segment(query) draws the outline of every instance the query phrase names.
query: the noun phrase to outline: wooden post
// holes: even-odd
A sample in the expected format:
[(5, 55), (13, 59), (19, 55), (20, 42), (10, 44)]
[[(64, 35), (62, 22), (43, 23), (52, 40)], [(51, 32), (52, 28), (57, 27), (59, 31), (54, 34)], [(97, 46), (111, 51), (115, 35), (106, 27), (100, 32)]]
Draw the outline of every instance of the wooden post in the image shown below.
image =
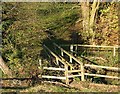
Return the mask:
[[(0, 78), (2, 78), (2, 71), (0, 66)], [(1, 81), (2, 81), (2, 80), (1, 79)]]
[(59, 62), (57, 57), (56, 60), (57, 65), (59, 65)]
[(43, 68), (42, 63), (42, 59), (39, 59), (39, 65), (38, 67), (42, 72)]
[(81, 80), (84, 81), (84, 67), (82, 62), (81, 67)]
[(57, 51), (56, 48), (56, 46), (54, 46), (55, 53)]
[(70, 63), (72, 63), (72, 57), (70, 55)]
[(61, 56), (63, 56), (63, 51), (61, 49)]
[(77, 54), (77, 50), (78, 48), (76, 44), (75, 49), (75, 56), (77, 56), (78, 52)]
[(39, 59), (39, 64), (41, 68), (42, 65), (42, 61), (43, 60)]
[(69, 81), (68, 74), (68, 65), (65, 64), (65, 72), (66, 84), (69, 85)]
[(116, 49), (114, 45), (113, 52), (113, 56), (117, 55), (116, 54)]
[(70, 50), (73, 54), (73, 45), (70, 45)]

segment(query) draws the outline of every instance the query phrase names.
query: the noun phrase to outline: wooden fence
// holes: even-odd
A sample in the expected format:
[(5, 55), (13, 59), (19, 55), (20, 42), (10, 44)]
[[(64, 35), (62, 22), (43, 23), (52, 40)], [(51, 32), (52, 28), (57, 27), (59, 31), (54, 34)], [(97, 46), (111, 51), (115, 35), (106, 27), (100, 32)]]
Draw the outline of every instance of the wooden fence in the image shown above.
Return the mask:
[[(55, 43), (52, 44), (59, 49), (56, 49), (61, 51), (61, 56), (58, 57), (56, 54), (51, 51), (48, 47), (44, 45), (44, 46), (50, 53), (51, 54), (56, 58), (56, 61), (57, 63), (60, 62), (64, 65), (64, 68), (56, 67), (43, 67), (43, 70), (49, 70), (60, 71), (64, 72), (64, 76), (58, 76), (60, 77), (54, 76), (42, 75), (42, 78), (46, 78), (57, 79), (64, 79), (67, 85), (68, 83), (69, 85), (69, 78), (80, 77), (81, 77), (81, 80), (84, 81), (85, 81), (85, 77), (84, 79), (85, 76), (90, 76), (103, 77), (107, 78), (120, 79), (120, 77), (114, 76), (97, 74), (85, 73), (85, 71), (84, 71), (86, 67), (95, 68), (99, 68), (103, 69), (112, 70), (119, 72), (120, 70), (120, 68), (114, 67), (102, 66), (90, 64), (83, 64), (83, 62), (82, 62), (71, 54), (59, 46)], [(71, 65), (71, 64), (73, 60), (79, 65), (80, 65), (80, 69), (75, 70), (73, 65)], [(64, 56), (65, 54), (70, 57), (68, 58), (70, 59), (69, 62), (64, 59)], [(73, 73), (78, 73), (77, 75), (71, 74)], [(100, 47), (102, 46), (98, 46), (96, 47)], [(103, 47), (107, 47), (109, 46), (105, 46)], [(70, 69), (67, 67), (71, 67)], [(89, 45), (84, 45), (87, 46)], [(110, 45), (109, 47), (111, 47)]]
[[(74, 44), (67, 44), (65, 45), (61, 45), (61, 47), (68, 46), (70, 47), (70, 51), (76, 53), (76, 50), (80, 47), (84, 47), (97, 48), (109, 48), (113, 49), (113, 56), (116, 56), (116, 49), (117, 51), (120, 47), (120, 46), (116, 45), (117, 46), (109, 46), (95, 45), (88, 45)], [(75, 47), (75, 50), (72, 49)]]
[[(70, 58), (75, 60), (81, 67), (81, 69), (75, 70), (72, 65), (63, 58), (61, 57), (59, 57), (54, 53), (46, 46), (44, 45), (45, 48), (49, 51), (51, 55), (55, 57), (57, 63), (58, 62), (59, 62), (63, 64), (64, 66), (64, 68), (61, 68), (57, 67), (59, 68), (53, 67), (43, 67), (43, 70), (50, 70), (59, 71), (63, 71), (64, 72), (64, 76), (63, 77), (51, 76), (46, 75), (42, 75), (42, 78), (46, 78), (57, 79), (62, 79), (66, 80), (66, 84), (69, 84), (69, 78), (74, 76), (72, 75), (68, 75), (75, 72), (81, 73), (79, 74), (83, 75), (81, 76), (81, 80), (84, 81), (84, 69), (83, 71), (84, 67), (83, 69), (83, 63), (78, 60), (73, 56), (71, 55), (56, 44), (53, 44), (57, 46), (55, 47), (57, 47), (61, 50), (62, 56), (64, 52), (65, 53), (70, 57)], [(68, 68), (69, 66), (70, 68), (71, 69)]]
[[(84, 67), (97, 68), (105, 69), (109, 70), (113, 70), (119, 72), (120, 72), (120, 68), (114, 67), (102, 66), (89, 64), (85, 64)], [(95, 74), (85, 73), (85, 75), (90, 76), (103, 77), (107, 78), (120, 79), (120, 77), (114, 76), (103, 75), (99, 74)]]
[[(84, 70), (84, 66), (85, 67), (98, 68), (106, 69), (109, 70), (120, 71), (120, 68), (112, 67), (102, 66), (94, 65), (86, 64), (82, 67), (83, 69), (79, 70), (68, 70), (68, 67), (66, 63), (64, 68), (47, 67), (43, 67), (44, 70), (50, 70), (59, 71), (63, 71), (65, 74), (65, 76), (58, 76), (60, 77), (54, 76), (42, 75), (42, 78), (46, 78), (57, 79), (61, 79), (65, 80), (66, 84), (69, 84), (69, 78), (80, 77), (81, 77), (81, 80), (84, 81), (86, 80), (82, 77), (87, 76), (93, 76), (100, 77), (109, 78), (116, 79), (120, 79), (120, 77), (115, 76), (111, 76), (98, 74), (84, 73), (83, 74), (81, 70)], [(70, 75), (70, 74), (75, 72), (78, 72), (80, 74), (76, 75), (72, 75), (74, 74)]]

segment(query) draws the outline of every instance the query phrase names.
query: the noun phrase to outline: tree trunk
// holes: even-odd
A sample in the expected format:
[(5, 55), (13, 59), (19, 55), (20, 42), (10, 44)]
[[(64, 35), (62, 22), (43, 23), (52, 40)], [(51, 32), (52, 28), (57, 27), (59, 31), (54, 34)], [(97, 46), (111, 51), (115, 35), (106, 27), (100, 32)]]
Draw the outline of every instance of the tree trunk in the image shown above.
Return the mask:
[(95, 39), (95, 31), (93, 30), (95, 22), (95, 18), (96, 10), (98, 9), (99, 5), (99, 0), (94, 0), (92, 6), (92, 8), (90, 12), (90, 18), (89, 22), (90, 20), (89, 25), (90, 26), (89, 30), (91, 37), (90, 43), (93, 44), (95, 44), (94, 37)]
[(87, 35), (88, 37), (89, 35), (89, 3), (83, 2), (81, 4), (82, 13), (83, 21), (83, 33), (84, 31)]
[(8, 65), (7, 67), (3, 60), (1, 56), (0, 57), (0, 68), (3, 72), (3, 73), (8, 75), (8, 77), (12, 77), (12, 73), (8, 67)]
[(82, 15), (83, 19), (83, 33), (84, 31), (88, 39), (89, 38), (90, 38), (89, 41), (90, 44), (94, 44), (94, 41), (95, 33), (93, 29), (94, 25), (96, 10), (98, 9), (99, 5), (99, 0), (94, 0), (92, 6), (91, 4), (91, 8), (90, 10), (90, 5), (89, 0), (86, 1), (88, 2), (83, 1), (81, 4)]

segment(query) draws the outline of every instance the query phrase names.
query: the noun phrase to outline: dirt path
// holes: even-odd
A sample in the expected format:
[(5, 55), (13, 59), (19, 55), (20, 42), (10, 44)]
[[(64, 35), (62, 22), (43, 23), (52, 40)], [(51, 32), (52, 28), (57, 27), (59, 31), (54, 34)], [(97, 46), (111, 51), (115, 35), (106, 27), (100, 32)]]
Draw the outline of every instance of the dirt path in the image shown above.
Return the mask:
[(120, 88), (119, 90), (120, 86), (112, 85), (98, 84), (86, 82), (77, 82), (75, 81), (71, 83), (70, 86), (73, 87), (80, 89), (81, 91), (90, 92), (120, 92)]
[[(70, 86), (63, 84), (64, 83), (54, 82), (54, 83), (50, 81), (46, 81), (45, 83), (45, 81), (41, 83), (38, 82), (35, 86), (29, 87), (28, 88), (25, 84), (21, 84), (22, 86), (23, 87), (16, 85), (18, 86), (14, 85), (16, 86), (11, 86), (10, 82), (6, 81), (4, 81), (8, 84), (4, 84), (10, 89), (7, 89), (3, 88), (3, 91), (7, 91), (5, 90), (10, 91), (8, 90), (13, 91), (28, 92), (34, 92), (32, 91), (38, 92), (36, 91), (49, 92), (120, 92), (120, 86), (112, 85), (99, 84), (87, 82), (86, 80), (85, 82), (79, 81), (73, 81), (70, 85)], [(8, 86), (14, 87), (16, 88), (11, 88)], [(24, 82), (24, 83), (28, 84), (25, 82)]]

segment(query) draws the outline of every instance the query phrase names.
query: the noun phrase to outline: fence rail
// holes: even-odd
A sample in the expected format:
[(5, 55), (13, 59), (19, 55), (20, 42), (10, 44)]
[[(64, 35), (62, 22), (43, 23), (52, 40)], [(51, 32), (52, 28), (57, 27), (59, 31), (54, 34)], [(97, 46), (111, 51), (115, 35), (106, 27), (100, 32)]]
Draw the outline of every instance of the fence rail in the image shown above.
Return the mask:
[(120, 71), (120, 68), (114, 67), (110, 67), (106, 66), (94, 65), (86, 64), (83, 66), (87, 67), (98, 68), (102, 68), (110, 70)]
[(82, 71), (80, 70), (69, 70), (68, 73), (80, 72)]
[(97, 45), (87, 45), (75, 44), (65, 44), (63, 45), (59, 45), (62, 46), (72, 46), (70, 45), (75, 46), (88, 47), (96, 47), (101, 48), (99, 47), (110, 48), (120, 48), (120, 46), (116, 45), (117, 46), (109, 46)]
[(68, 44), (64, 45), (59, 45), (63, 47), (64, 46), (70, 46), (70, 51), (74, 53), (75, 53), (77, 52), (73, 50), (73, 48), (74, 46), (76, 51), (78, 48), (79, 47), (85, 47), (98, 48), (111, 48), (111, 52), (113, 49), (113, 56), (116, 56), (116, 49), (119, 49), (120, 47), (120, 46), (116, 45), (114, 46), (110, 46), (96, 45), (88, 45), (74, 44)]
[(57, 79), (64, 79), (65, 81), (66, 77), (62, 77), (52, 76), (42, 75), (42, 78), (46, 78)]
[(85, 73), (85, 75), (90, 76), (102, 77), (107, 78), (120, 79), (120, 77), (113, 76), (103, 75), (97, 74), (93, 74)]
[(50, 67), (43, 67), (43, 69), (50, 70), (54, 70), (65, 71), (65, 69), (64, 68), (60, 68)]
[(70, 58), (70, 61), (72, 64), (72, 60), (71, 59), (74, 59), (77, 63), (82, 64), (82, 62), (80, 61), (75, 57), (66, 51), (62, 48), (56, 44), (54, 42), (54, 45), (60, 49), (63, 56), (63, 53), (67, 54)]

